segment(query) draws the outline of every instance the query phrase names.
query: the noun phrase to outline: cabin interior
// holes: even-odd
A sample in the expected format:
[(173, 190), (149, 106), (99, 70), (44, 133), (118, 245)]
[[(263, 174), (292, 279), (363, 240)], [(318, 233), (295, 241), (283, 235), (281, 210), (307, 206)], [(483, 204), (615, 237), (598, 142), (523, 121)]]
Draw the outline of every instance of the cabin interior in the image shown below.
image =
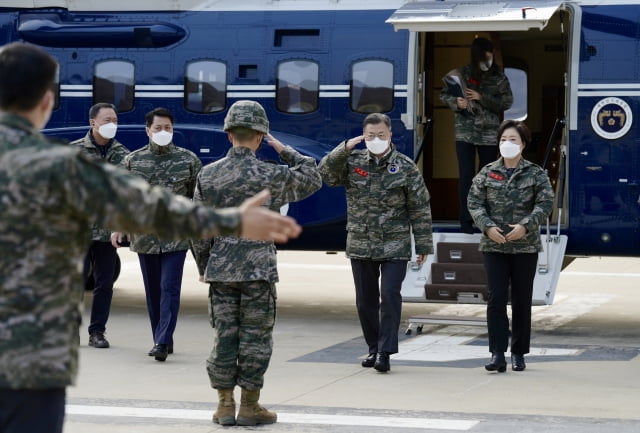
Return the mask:
[[(547, 160), (546, 167), (553, 184), (557, 187), (561, 153), (559, 145), (564, 135), (562, 120), (566, 118), (565, 110), (567, 97), (565, 83), (568, 69), (570, 20), (569, 11), (556, 11), (544, 29), (540, 30), (475, 32), (471, 31), (447, 32), (420, 32), (418, 37), (417, 60), (418, 67), (417, 74), (416, 113), (421, 122), (417, 127), (418, 140), (425, 139), (420, 162), (431, 197), (433, 221), (457, 223), (459, 208), (457, 197), (458, 178), (454, 134), (454, 113), (440, 101), (440, 91), (443, 85), (442, 77), (450, 70), (469, 63), (471, 42), (477, 37), (485, 37), (493, 42), (495, 63), (503, 66), (510, 82), (514, 96), (514, 109), (518, 104), (525, 110), (524, 119), (522, 111), (506, 113), (506, 117), (519, 118), (525, 122), (532, 132), (533, 142), (525, 152), (524, 157), (541, 165)], [(558, 218), (555, 211), (553, 218)]]

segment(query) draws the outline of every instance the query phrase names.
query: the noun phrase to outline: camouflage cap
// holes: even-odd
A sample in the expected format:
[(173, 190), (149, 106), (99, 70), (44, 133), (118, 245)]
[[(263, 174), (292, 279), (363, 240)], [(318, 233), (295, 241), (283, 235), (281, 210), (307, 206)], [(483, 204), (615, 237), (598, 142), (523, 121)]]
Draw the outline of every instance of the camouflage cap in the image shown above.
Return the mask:
[(257, 102), (249, 100), (241, 100), (234, 103), (229, 109), (224, 121), (224, 130), (227, 131), (236, 127), (243, 127), (255, 130), (267, 134), (269, 131), (269, 122), (264, 108)]

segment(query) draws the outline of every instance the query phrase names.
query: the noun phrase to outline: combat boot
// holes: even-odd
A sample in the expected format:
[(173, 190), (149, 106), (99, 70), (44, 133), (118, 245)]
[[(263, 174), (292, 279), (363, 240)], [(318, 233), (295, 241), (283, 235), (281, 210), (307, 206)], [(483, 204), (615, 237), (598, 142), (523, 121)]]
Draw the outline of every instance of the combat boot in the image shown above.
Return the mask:
[(260, 393), (260, 389), (253, 390), (249, 390), (242, 388), (241, 399), (241, 403), (237, 419), (237, 424), (243, 426), (253, 426), (259, 424), (271, 424), (277, 422), (277, 414), (268, 410), (258, 404)]
[(236, 406), (234, 398), (234, 388), (229, 389), (218, 389), (218, 402), (217, 409), (212, 418), (213, 422), (225, 426), (236, 425), (235, 412)]

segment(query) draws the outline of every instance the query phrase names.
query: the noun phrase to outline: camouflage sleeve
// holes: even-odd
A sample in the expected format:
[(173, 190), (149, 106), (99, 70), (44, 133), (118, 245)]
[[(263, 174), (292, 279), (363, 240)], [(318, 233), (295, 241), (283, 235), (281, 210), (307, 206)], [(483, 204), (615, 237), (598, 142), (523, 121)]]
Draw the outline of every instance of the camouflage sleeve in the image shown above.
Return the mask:
[(486, 201), (487, 195), (486, 186), (484, 182), (487, 176), (487, 165), (473, 178), (472, 184), (467, 197), (467, 204), (468, 210), (476, 226), (484, 233), (488, 228), (496, 225), (489, 216), (486, 206)]
[[(204, 275), (209, 258), (210, 253), (211, 239), (202, 239), (198, 238), (197, 240), (192, 239), (190, 242), (191, 251), (194, 257), (200, 275)], [(200, 176), (198, 174), (193, 199), (194, 204), (200, 204), (205, 201), (200, 186)]]
[(501, 75), (497, 82), (496, 86), (491, 89), (495, 91), (487, 94), (483, 94), (480, 103), (483, 107), (492, 112), (497, 113), (501, 113), (510, 108), (513, 103), (513, 97), (511, 88), (508, 79), (505, 75)]
[(280, 189), (279, 191), (273, 191), (273, 205), (279, 207), (287, 203), (292, 202), (299, 201), (309, 196), (318, 190), (322, 185), (322, 179), (315, 161), (313, 157), (304, 156), (289, 146), (286, 146), (279, 155), (281, 160), (289, 165), (289, 168), (282, 167), (283, 180), (278, 182)]
[(97, 164), (78, 154), (78, 158), (70, 158), (65, 174), (68, 178), (65, 183), (65, 190), (69, 198), (69, 204), (82, 213), (87, 212), (98, 215), (97, 222), (102, 226), (112, 230), (130, 233), (153, 234), (167, 240), (191, 238), (211, 237), (224, 234), (232, 236), (239, 236), (241, 228), (241, 221), (238, 209), (233, 208), (217, 210), (207, 207), (195, 205), (190, 199), (174, 195), (167, 189), (152, 186), (139, 177), (111, 164)]
[(459, 111), (457, 104), (457, 98), (449, 93), (447, 87), (448, 86), (444, 86), (441, 91), (440, 96), (441, 101), (447, 105), (452, 111)]
[(526, 227), (527, 231), (530, 232), (538, 231), (540, 226), (543, 224), (551, 213), (553, 208), (554, 198), (554, 192), (548, 177), (546, 173), (539, 167), (537, 169), (535, 184), (535, 194), (534, 205), (532, 211), (529, 215), (518, 222)]
[(319, 170), (323, 181), (329, 186), (337, 186), (346, 185), (348, 181), (348, 172), (347, 163), (350, 153), (346, 148), (346, 140), (339, 144), (336, 148), (322, 158), (319, 164)]
[(190, 183), (187, 188), (188, 188), (187, 195), (188, 197), (192, 197), (194, 194), (196, 186), (198, 176), (202, 168), (202, 163), (199, 158), (195, 157), (191, 165), (191, 176)]
[(415, 241), (415, 249), (417, 255), (426, 254), (430, 254), (434, 253), (432, 235), (432, 219), (430, 207), (430, 195), (425, 185), (424, 180), (417, 167), (413, 166), (409, 176), (409, 181), (407, 187), (407, 203), (408, 213)]

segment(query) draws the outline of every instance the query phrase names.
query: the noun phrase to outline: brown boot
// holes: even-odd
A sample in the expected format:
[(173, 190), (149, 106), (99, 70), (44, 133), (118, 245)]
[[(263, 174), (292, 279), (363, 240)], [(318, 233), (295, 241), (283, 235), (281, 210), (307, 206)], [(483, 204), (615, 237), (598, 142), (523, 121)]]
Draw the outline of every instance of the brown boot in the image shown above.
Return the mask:
[(277, 422), (277, 414), (266, 409), (258, 404), (260, 393), (260, 389), (253, 390), (249, 390), (242, 388), (241, 403), (237, 419), (237, 424), (243, 426), (251, 426), (259, 424), (271, 424)]
[(217, 409), (212, 418), (213, 422), (225, 426), (234, 425), (236, 424), (235, 411), (234, 389), (230, 388), (231, 389), (218, 389), (218, 404)]

